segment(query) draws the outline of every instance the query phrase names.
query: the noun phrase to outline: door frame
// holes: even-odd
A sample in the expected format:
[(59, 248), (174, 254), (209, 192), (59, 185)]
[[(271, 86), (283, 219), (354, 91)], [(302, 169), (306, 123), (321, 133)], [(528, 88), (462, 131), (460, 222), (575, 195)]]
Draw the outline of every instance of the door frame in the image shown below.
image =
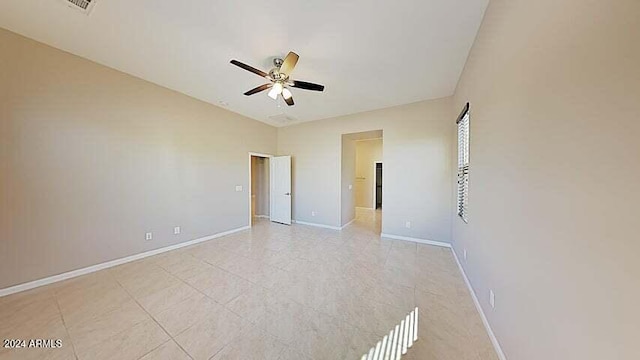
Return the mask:
[[(258, 157), (267, 158), (271, 159), (274, 155), (267, 154), (254, 152), (249, 152), (249, 157), (248, 155), (249, 161), (248, 184), (247, 189), (248, 187), (248, 227), (252, 227), (253, 220), (251, 208), (252, 202), (252, 156)], [(269, 220), (271, 220), (271, 210), (270, 208)], [(271, 171), (270, 173), (270, 183), (271, 181)]]
[[(383, 161), (374, 161), (373, 172), (373, 179), (372, 177), (373, 183), (373, 188), (372, 205), (372, 209), (375, 210), (377, 209), (377, 204), (376, 200), (377, 192), (376, 193), (377, 187), (377, 164), (383, 164)], [(382, 167), (383, 171), (382, 177), (384, 177), (384, 166)]]

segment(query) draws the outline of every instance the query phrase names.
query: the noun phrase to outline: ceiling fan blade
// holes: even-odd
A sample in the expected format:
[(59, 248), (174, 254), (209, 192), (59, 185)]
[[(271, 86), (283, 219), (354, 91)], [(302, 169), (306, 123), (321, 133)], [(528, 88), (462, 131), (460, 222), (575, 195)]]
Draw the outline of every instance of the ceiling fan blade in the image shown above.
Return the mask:
[(299, 57), (296, 53), (292, 52), (289, 52), (288, 54), (283, 61), (283, 62), (280, 68), (280, 73), (282, 73), (288, 76), (290, 75), (296, 65), (298, 61)]
[(264, 84), (250, 90), (244, 93), (244, 95), (249, 96), (258, 93), (267, 89), (271, 87), (273, 85), (269, 83), (268, 84)]
[(292, 97), (288, 97), (290, 98), (284, 98), (284, 100), (288, 106), (292, 106), (294, 105), (294, 101)]
[(231, 60), (230, 63), (235, 65), (241, 68), (256, 74), (262, 77), (268, 77), (268, 74), (263, 71), (260, 70), (236, 60)]
[(325, 86), (317, 84), (303, 81), (293, 81), (293, 83), (291, 86), (302, 89), (308, 90), (319, 91), (323, 91)]

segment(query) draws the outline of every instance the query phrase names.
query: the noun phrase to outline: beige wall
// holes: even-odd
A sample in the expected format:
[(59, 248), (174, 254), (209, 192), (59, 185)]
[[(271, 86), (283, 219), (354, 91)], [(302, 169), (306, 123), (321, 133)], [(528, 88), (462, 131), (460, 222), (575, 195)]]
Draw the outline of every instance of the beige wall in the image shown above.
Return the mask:
[[(381, 129), (384, 133), (384, 189), (383, 232), (396, 235), (441, 241), (450, 241), (451, 211), (452, 170), (449, 165), (452, 161), (452, 145), (455, 128), (451, 124), (453, 118), (451, 97), (385, 109), (285, 127), (278, 130), (278, 153), (292, 155), (293, 164), (293, 217), (297, 220), (333, 226), (341, 226), (341, 158), (342, 134), (346, 134)], [(405, 221), (412, 221), (411, 229), (405, 227)], [(312, 211), (317, 212), (315, 217), (311, 216)]]
[(350, 135), (343, 135), (341, 143), (341, 186), (340, 190), (341, 202), (341, 219), (340, 226), (343, 226), (347, 224), (355, 218), (355, 191), (354, 186), (356, 167), (356, 147), (355, 140)]
[(374, 163), (378, 161), (382, 161), (383, 144), (382, 139), (372, 139), (368, 140), (361, 140), (356, 142), (356, 170), (355, 191), (356, 207), (375, 208), (373, 192), (375, 184), (374, 169)]
[[(561, 359), (640, 359), (638, 340), (640, 332), (640, 242), (637, 228), (640, 198), (636, 185), (640, 183), (640, 2), (636, 0), (597, 1), (569, 0), (516, 1), (492, 0), (456, 92), (454, 109), (457, 114), (468, 100), (471, 104), (471, 131), (469, 223), (465, 224), (454, 215), (453, 237), (455, 249), (462, 261), (463, 248), (468, 250), (468, 260), (463, 264), (491, 324), (508, 358), (520, 360)], [(496, 293), (496, 309), (492, 310), (488, 303), (489, 288)]]
[[(275, 153), (277, 132), (274, 128), (5, 31), (0, 30), (0, 229), (0, 288), (248, 225), (248, 152)], [(173, 226), (182, 226), (182, 234), (173, 236)], [(153, 231), (153, 241), (144, 241), (146, 231)], [(243, 185), (244, 191), (235, 193), (235, 185)]]

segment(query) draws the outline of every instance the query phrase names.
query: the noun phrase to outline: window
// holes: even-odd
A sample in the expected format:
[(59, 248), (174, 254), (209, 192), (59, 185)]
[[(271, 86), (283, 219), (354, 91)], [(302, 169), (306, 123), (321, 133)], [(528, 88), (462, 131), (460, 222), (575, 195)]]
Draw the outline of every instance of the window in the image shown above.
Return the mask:
[(468, 102), (457, 120), (458, 134), (458, 167), (457, 182), (458, 186), (457, 197), (457, 203), (458, 215), (466, 222), (468, 222), (467, 216), (468, 214), (468, 193), (469, 171), (469, 140), (470, 136), (469, 131), (469, 104)]

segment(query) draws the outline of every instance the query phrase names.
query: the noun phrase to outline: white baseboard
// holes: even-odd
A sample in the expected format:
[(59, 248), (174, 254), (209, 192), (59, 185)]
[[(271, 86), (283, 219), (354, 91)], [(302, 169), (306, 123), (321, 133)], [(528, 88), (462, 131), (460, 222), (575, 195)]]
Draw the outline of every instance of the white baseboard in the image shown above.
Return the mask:
[(2, 289), (0, 289), (0, 297), (31, 289), (45, 285), (65, 280), (94, 272), (155, 255), (217, 238), (241, 231), (250, 229), (250, 226), (246, 226), (208, 236), (145, 252), (117, 259), (64, 273), (40, 279)]
[(388, 234), (383, 233), (379, 236), (386, 238), (413, 242), (430, 245), (438, 246), (442, 247), (451, 248), (451, 244), (444, 242), (437, 241), (417, 238)]
[(330, 229), (335, 230), (341, 230), (348, 226), (355, 221), (355, 218), (354, 218), (346, 224), (342, 226), (339, 227), (321, 224), (313, 223), (302, 221), (292, 220), (292, 223), (295, 223), (300, 225), (304, 225), (317, 227)]
[(341, 230), (352, 224), (356, 219), (354, 218), (344, 225), (341, 226), (340, 229)]
[(487, 318), (484, 313), (483, 309), (480, 304), (475, 292), (461, 264), (453, 247), (452, 248), (452, 252), (458, 266), (471, 295), (476, 308), (481, 317), (482, 321), (491, 341), (496, 352), (500, 360), (505, 360), (507, 359), (489, 323)]
[(335, 230), (341, 230), (341, 228), (339, 227), (321, 224), (307, 222), (295, 220), (292, 220), (292, 223), (294, 223), (302, 225), (312, 226), (317, 227), (330, 229)]
[(369, 207), (355, 207), (356, 209), (365, 210), (375, 210), (375, 208)]
[(263, 218), (270, 219), (270, 216), (268, 215), (254, 215), (254, 217), (259, 218)]

